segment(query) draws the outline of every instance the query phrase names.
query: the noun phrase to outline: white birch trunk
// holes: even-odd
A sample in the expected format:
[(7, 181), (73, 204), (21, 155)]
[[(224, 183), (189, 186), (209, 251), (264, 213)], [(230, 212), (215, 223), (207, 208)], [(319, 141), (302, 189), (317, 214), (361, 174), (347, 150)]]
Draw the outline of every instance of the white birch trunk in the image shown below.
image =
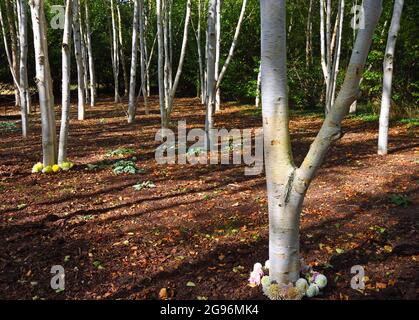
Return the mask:
[(207, 66), (206, 68), (207, 76), (206, 94), (207, 92), (206, 103), (206, 119), (205, 124), (206, 136), (206, 149), (210, 150), (213, 139), (211, 135), (211, 132), (214, 126), (213, 114), (215, 110), (216, 98), (216, 66), (217, 36), (217, 30), (216, 25), (217, 17), (217, 0), (209, 0), (208, 19), (208, 28), (207, 33), (208, 41), (206, 54), (207, 58)]
[(162, 8), (162, 0), (156, 0), (156, 10), (157, 30), (158, 52), (158, 78), (159, 94), (159, 98), (161, 121), (161, 125), (164, 129), (167, 125), (166, 117), (165, 98), (165, 85), (164, 81), (165, 77), (164, 70), (164, 42)]
[[(222, 1), (224, 0), (217, 0), (216, 15), (216, 46), (215, 67), (215, 82), (218, 83), (221, 53), (221, 19)], [(215, 106), (215, 110), (218, 111), (220, 110), (221, 99), (220, 94), (220, 89), (216, 88)]]
[(75, 53), (77, 70), (78, 80), (78, 120), (84, 120), (85, 116), (85, 73), (83, 60), (82, 47), (82, 42), (80, 29), (79, 10), (79, 0), (73, 0), (73, 23), (74, 45)]
[(180, 56), (177, 70), (175, 78), (173, 84), (171, 85), (171, 89), (169, 99), (169, 103), (168, 117), (169, 115), (169, 118), (173, 108), (174, 99), (177, 87), (181, 76), (185, 58), (186, 53), (186, 49), (188, 41), (188, 36), (189, 26), (191, 14), (191, 0), (187, 0), (186, 9), (186, 13), (184, 27), (183, 37)]
[(39, 96), (39, 101), (41, 112), (43, 162), (44, 166), (54, 165), (57, 159), (56, 148), (56, 135), (55, 118), (54, 103), (52, 93), (52, 84), (48, 54), (48, 47), (46, 35), (46, 24), (44, 10), (44, 0), (29, 0), (31, 11), (32, 25), (35, 51), (36, 73), (36, 80)]
[(131, 65), (130, 74), (129, 100), (128, 103), (128, 123), (134, 123), (135, 119), (137, 105), (136, 92), (136, 81), (137, 77), (136, 74), (138, 55), (138, 40), (139, 38), (138, 33), (139, 28), (140, 6), (140, 1), (144, 0), (134, 0), (133, 26), (132, 37)]
[(87, 41), (86, 36), (86, 34), (84, 30), (82, 15), (82, 11), (79, 2), (79, 17), (80, 35), (81, 51), (82, 55), (83, 71), (84, 93), (85, 99), (85, 103), (89, 104), (90, 102), (90, 93), (88, 85), (89, 81), (88, 69), (88, 61), (86, 45)]
[(260, 107), (260, 103), (261, 89), (261, 69), (259, 66), (259, 70), (257, 78), (257, 83), (256, 94), (255, 105), (258, 109)]
[(378, 155), (386, 155), (388, 152), (388, 138), (389, 122), (391, 103), (392, 84), (394, 63), (394, 55), (397, 37), (400, 27), (400, 23), (404, 2), (404, 0), (395, 0), (392, 19), (389, 31), (386, 48), (383, 66), (383, 91), (381, 105), (379, 124), (378, 151)]
[(89, 77), (90, 99), (90, 107), (94, 107), (96, 103), (96, 79), (94, 63), (92, 44), (92, 41), (91, 36), (92, 32), (90, 22), (90, 16), (87, 1), (85, 1), (85, 12), (86, 34), (86, 40), (88, 57), (89, 71)]
[(71, 38), (72, 16), (72, 0), (67, 0), (65, 8), (65, 18), (63, 35), (62, 50), (62, 110), (60, 132), (59, 138), (58, 157), (58, 164), (62, 163), (67, 162), (67, 145), (69, 128), (70, 110), (70, 73), (71, 55), (70, 51), (71, 47)]
[(124, 83), (124, 97), (128, 97), (129, 87), (129, 83), (128, 74), (126, 66), (125, 56), (124, 49), (124, 45), (122, 33), (122, 22), (119, 3), (116, 4), (118, 23), (118, 30), (119, 48), (120, 60), (122, 67)]
[(29, 129), (29, 124), (28, 113), (30, 110), (30, 98), (28, 82), (27, 67), (28, 42), (27, 25), (27, 2), (24, 0), (17, 0), (18, 15), (19, 37), (19, 54), (20, 52), (19, 60), (20, 58), (19, 65), (19, 77), (20, 85), (19, 83), (20, 104), (21, 108), (22, 128), (22, 133), (23, 137), (27, 137)]
[[(147, 78), (148, 71), (147, 56), (146, 38), (145, 29), (145, 23), (144, 4), (144, 0), (141, 0), (139, 8), (139, 23), (140, 31), (139, 29), (140, 45), (140, 63), (141, 71), (140, 69), (141, 80), (141, 84), (140, 95), (142, 92), (143, 96), (145, 114), (147, 115), (149, 114), (148, 99), (149, 93), (147, 90), (147, 86), (149, 86)], [(138, 104), (138, 98), (137, 101)]]
[(351, 58), (344, 83), (333, 107), (326, 117), (322, 126), (301, 166), (297, 168), (294, 163), (290, 144), (288, 98), (287, 94), (286, 43), (285, 0), (262, 0), (261, 4), (262, 38), (262, 60), (261, 64), (262, 90), (262, 102), (264, 133), (265, 155), (269, 211), (269, 243), (270, 273), (271, 281), (288, 284), (297, 280), (300, 272), (299, 255), (299, 224), (302, 204), (308, 187), (325, 156), (333, 141), (340, 137), (340, 126), (352, 103), (357, 97), (359, 89), (359, 83), (371, 43), (373, 34), (381, 12), (382, 0), (364, 0), (366, 28), (359, 30), (355, 46)]
[(115, 14), (115, 7), (114, 0), (111, 0), (111, 7), (112, 29), (112, 62), (114, 81), (114, 102), (118, 104), (121, 100), (119, 93), (119, 45), (116, 19)]
[(19, 64), (20, 60), (19, 58), (20, 54), (19, 55), (19, 50), (16, 27), (15, 20), (15, 15), (13, 5), (9, 0), (5, 0), (5, 4), (6, 14), (8, 25), (8, 29), (10, 36), (11, 50), (12, 62), (12, 66), (18, 83), (14, 83), (15, 91), (15, 106), (21, 106), (20, 97), (20, 88), (19, 90), (20, 82), (20, 68)]

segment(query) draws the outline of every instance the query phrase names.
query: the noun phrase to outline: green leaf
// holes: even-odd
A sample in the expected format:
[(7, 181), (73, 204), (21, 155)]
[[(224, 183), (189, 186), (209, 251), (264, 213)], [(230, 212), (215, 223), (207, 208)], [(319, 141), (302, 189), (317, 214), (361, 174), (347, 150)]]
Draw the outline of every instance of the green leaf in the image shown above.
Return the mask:
[(196, 287), (196, 284), (194, 282), (188, 281), (190, 282), (187, 282), (186, 286), (189, 287)]

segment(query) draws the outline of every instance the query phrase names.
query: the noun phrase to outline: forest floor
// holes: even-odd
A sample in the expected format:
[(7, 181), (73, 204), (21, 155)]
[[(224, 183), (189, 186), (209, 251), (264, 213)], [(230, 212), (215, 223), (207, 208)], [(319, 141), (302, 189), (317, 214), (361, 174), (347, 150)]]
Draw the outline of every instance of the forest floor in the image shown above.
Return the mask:
[[(154, 138), (159, 126), (158, 101), (153, 97), (150, 115), (145, 116), (141, 108), (138, 123), (127, 125), (123, 104), (116, 105), (109, 101), (101, 101), (96, 108), (88, 108), (86, 121), (71, 120), (69, 144), (69, 157), (76, 165), (71, 171), (54, 174), (31, 174), (31, 167), (41, 159), (41, 147), (39, 113), (31, 117), (32, 132), (27, 140), (22, 141), (19, 131), (4, 126), (0, 134), (0, 299), (159, 299), (159, 292), (165, 287), (168, 299), (265, 299), (260, 289), (248, 287), (247, 279), (254, 263), (268, 260), (268, 224), (266, 190), (264, 175), (244, 176), (244, 165), (158, 165), (153, 155), (159, 143)], [(329, 152), (324, 164), (309, 189), (304, 205), (301, 223), (301, 252), (306, 262), (328, 276), (329, 284), (318, 299), (410, 299), (419, 297), (418, 175), (419, 143), (416, 129), (400, 122), (392, 123), (390, 133), (390, 154), (384, 157), (376, 156), (377, 121), (366, 121), (358, 116), (344, 121), (344, 135)], [(295, 160), (299, 164), (323, 121), (320, 114), (295, 112), (290, 120)], [(260, 112), (253, 107), (230, 103), (216, 117), (217, 128), (261, 128)], [(186, 119), (189, 128), (202, 127), (205, 112), (196, 99), (177, 99), (172, 123)], [(119, 158), (133, 158), (141, 173), (116, 175), (111, 167)], [(52, 265), (63, 265), (65, 269), (65, 290), (55, 292), (50, 286)], [(365, 291), (351, 289), (351, 268), (354, 264), (365, 267)], [(134, 190), (133, 184), (150, 181), (156, 187)], [(11, 115), (0, 116), (0, 122), (18, 121), (18, 117)], [(118, 149), (123, 156), (109, 152)]]

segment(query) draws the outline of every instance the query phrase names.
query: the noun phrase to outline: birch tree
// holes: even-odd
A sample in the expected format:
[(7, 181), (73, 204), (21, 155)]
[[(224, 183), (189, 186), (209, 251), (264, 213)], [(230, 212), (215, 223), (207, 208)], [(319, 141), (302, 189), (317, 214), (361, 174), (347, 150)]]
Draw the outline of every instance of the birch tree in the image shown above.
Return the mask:
[(401, 15), (403, 10), (404, 0), (395, 0), (392, 19), (388, 35), (383, 66), (383, 89), (379, 122), (378, 152), (379, 155), (386, 155), (388, 152), (388, 139), (389, 121), (391, 102), (392, 83), (394, 63), (394, 55), (396, 42), (400, 26)]
[(336, 82), (339, 69), (341, 38), (343, 26), (344, 8), (344, 0), (339, 0), (339, 6), (337, 16), (335, 22), (335, 27), (333, 33), (331, 24), (332, 4), (332, 0), (320, 0), (320, 41), (321, 61), (324, 79), (326, 88), (325, 93), (325, 111), (326, 113), (330, 112), (331, 106), (333, 105), (335, 98)]
[(140, 7), (140, 2), (144, 0), (134, 0), (133, 26), (132, 35), (132, 44), (131, 59), (130, 78), (129, 91), (128, 114), (128, 123), (134, 122), (137, 105), (136, 92), (137, 65), (138, 55), (138, 43), (139, 37), (138, 33), (139, 29)]
[(114, 102), (118, 104), (121, 100), (119, 93), (119, 44), (117, 26), (115, 14), (115, 5), (114, 0), (111, 0), (111, 9), (112, 31), (112, 44), (111, 48), (112, 48), (111, 52), (112, 56), (112, 65), (114, 80)]
[(159, 58), (158, 68), (159, 76), (159, 84), (160, 108), (163, 127), (167, 127), (173, 108), (176, 91), (179, 83), (183, 68), (188, 40), (188, 35), (191, 13), (191, 0), (187, 0), (182, 43), (178, 65), (174, 80), (172, 80), (172, 71), (170, 41), (171, 34), (169, 21), (171, 2), (170, 0), (157, 1), (158, 54)]
[[(28, 56), (28, 49), (27, 14), (27, 1), (23, 0), (17, 0), (18, 19), (19, 33), (19, 50), (20, 58), (19, 65), (20, 73), (19, 75), (20, 87), (19, 91), (20, 95), (20, 100), (22, 119), (22, 127), (23, 135), (26, 136), (28, 129), (28, 114), (31, 108), (30, 94), (28, 80), (27, 64)], [(26, 129), (23, 129), (24, 125)]]
[(89, 69), (89, 77), (90, 99), (90, 104), (92, 107), (95, 106), (96, 100), (96, 79), (94, 63), (92, 44), (91, 34), (92, 34), (90, 22), (90, 16), (87, 1), (85, 1), (85, 13), (86, 35), (86, 39), (88, 59)]
[(239, 36), (245, 13), (246, 10), (247, 0), (243, 0), (242, 5), (241, 11), (233, 39), (232, 44), (230, 48), (229, 53), (223, 66), (220, 73), (217, 78), (216, 88), (217, 92), (217, 98), (219, 95), (219, 89), (222, 81), (229, 65), (233, 57), (235, 49), (237, 45)]
[(18, 83), (14, 83), (15, 91), (15, 106), (21, 106), (20, 99), (20, 94), (19, 90), (20, 80), (19, 53), (18, 38), (15, 21), (15, 13), (13, 7), (13, 5), (10, 0), (4, 0), (5, 5), (7, 22), (8, 22), (8, 32), (9, 30), (11, 48), (12, 66)]
[(213, 139), (211, 135), (214, 124), (213, 114), (215, 110), (216, 98), (216, 72), (215, 67), (216, 51), (217, 39), (216, 32), (216, 28), (217, 0), (209, 0), (208, 19), (207, 41), (206, 54), (206, 58), (207, 62), (206, 71), (206, 78), (207, 82), (206, 87), (206, 117), (205, 121), (206, 141), (206, 149), (209, 150), (211, 146)]
[(42, 139), (43, 161), (43, 166), (50, 166), (56, 164), (57, 157), (54, 100), (53, 95), (51, 74), (48, 53), (46, 22), (44, 10), (44, 0), (29, 0), (29, 6), (30, 4), (34, 44), (35, 53), (36, 75), (36, 81), (38, 89), (40, 110), (41, 110)]
[(124, 49), (124, 43), (122, 33), (122, 22), (120, 9), (120, 5), (118, 3), (116, 4), (118, 23), (118, 31), (119, 49), (120, 59), (122, 67), (124, 83), (124, 97), (128, 96), (129, 89), (129, 85), (128, 72), (126, 66), (125, 56)]
[(71, 46), (72, 10), (73, 0), (67, 0), (65, 6), (65, 16), (63, 36), (62, 47), (62, 110), (58, 154), (58, 165), (67, 162), (67, 145), (69, 128), (70, 110), (70, 76), (71, 52), (70, 54)]
[(76, 61), (77, 72), (78, 86), (78, 120), (84, 120), (85, 116), (85, 71), (83, 59), (82, 46), (82, 41), (80, 29), (80, 21), (79, 16), (80, 0), (72, 0), (73, 6), (72, 10), (73, 16), (72, 27), (73, 25), (74, 42), (74, 46)]
[[(9, 46), (9, 42), (7, 38), (7, 34), (1, 6), (0, 7), (0, 24), (3, 36), (3, 41), (6, 54), (7, 61), (11, 75), (12, 75), (14, 87), (18, 90), (19, 98), (23, 98), (23, 100), (19, 102), (21, 108), (22, 130), (22, 135), (24, 138), (27, 137), (28, 131), (28, 105), (29, 97), (27, 81), (26, 63), (27, 57), (27, 37), (25, 38), (24, 30), (22, 30), (23, 33), (20, 39), (23, 45), (23, 49), (20, 55), (20, 61), (23, 62), (20, 66), (18, 71), (19, 73), (16, 72), (14, 64), (10, 53)], [(23, 17), (19, 15), (19, 29), (20, 27), (24, 28), (26, 13)], [(26, 80), (26, 87), (25, 84), (25, 78)]]
[(262, 45), (261, 50), (262, 106), (265, 153), (265, 159), (269, 212), (269, 243), (270, 279), (279, 283), (295, 282), (299, 277), (300, 270), (299, 243), (299, 224), (303, 201), (308, 188), (332, 143), (341, 136), (341, 124), (351, 105), (358, 95), (359, 89), (359, 83), (372, 40), (373, 34), (381, 12), (382, 0), (364, 0), (365, 18), (365, 28), (358, 31), (357, 39), (352, 53), (344, 82), (331, 110), (326, 116), (322, 126), (300, 167), (295, 166), (292, 154), (289, 127), (289, 118), (286, 57), (287, 53), (286, 40), (286, 0), (261, 0)]

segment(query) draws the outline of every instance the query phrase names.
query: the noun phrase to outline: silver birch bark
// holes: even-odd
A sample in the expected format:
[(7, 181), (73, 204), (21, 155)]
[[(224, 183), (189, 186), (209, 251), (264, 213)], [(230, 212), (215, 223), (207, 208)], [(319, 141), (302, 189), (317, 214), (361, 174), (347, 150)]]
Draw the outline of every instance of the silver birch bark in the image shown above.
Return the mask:
[(216, 64), (215, 62), (216, 58), (217, 37), (216, 33), (217, 7), (217, 0), (209, 0), (208, 19), (208, 24), (207, 37), (208, 37), (206, 54), (207, 58), (207, 66), (206, 68), (207, 76), (206, 94), (207, 92), (206, 103), (206, 119), (205, 123), (206, 139), (206, 149), (209, 151), (213, 140), (211, 134), (214, 124), (213, 114), (215, 110), (216, 98), (216, 72), (215, 68)]
[(60, 132), (59, 138), (58, 157), (58, 165), (67, 161), (67, 145), (69, 128), (70, 110), (70, 72), (71, 56), (70, 52), (71, 46), (71, 38), (72, 16), (72, 0), (67, 0), (65, 7), (65, 16), (63, 36), (62, 49), (62, 110)]
[(310, 0), (309, 4), (307, 20), (306, 29), (306, 66), (309, 67), (312, 62), (312, 20), (311, 22), (312, 8), (313, 0)]
[(188, 40), (188, 34), (191, 12), (191, 0), (187, 1), (182, 44), (177, 71), (175, 78), (172, 82), (172, 65), (171, 58), (170, 37), (171, 33), (170, 26), (170, 11), (171, 1), (162, 0), (164, 2), (158, 1), (157, 9), (158, 49), (159, 67), (158, 65), (159, 75), (159, 84), (160, 108), (163, 127), (167, 127), (173, 107), (173, 104), (176, 91), (182, 73), (186, 52), (186, 48)]
[(258, 109), (260, 107), (260, 103), (261, 85), (261, 69), (259, 66), (259, 70), (257, 78), (257, 83), (256, 94), (255, 105)]
[(201, 39), (201, 17), (202, 15), (201, 0), (198, 0), (198, 21), (196, 33), (197, 50), (198, 56), (199, 73), (200, 89), (200, 93), (201, 103), (204, 104), (205, 102), (205, 96), (204, 71), (202, 58)]
[(86, 46), (87, 48), (87, 44), (86, 34), (84, 30), (84, 26), (82, 16), (82, 12), (81, 7), (79, 2), (79, 15), (80, 37), (81, 49), (83, 68), (83, 75), (84, 89), (85, 103), (89, 104), (90, 102), (90, 93), (88, 85), (89, 81), (88, 69), (88, 62), (87, 51)]
[(126, 66), (125, 56), (124, 49), (124, 45), (122, 33), (122, 22), (119, 3), (116, 4), (118, 23), (118, 30), (119, 48), (120, 60), (122, 67), (124, 83), (124, 97), (128, 96), (129, 89), (129, 85), (128, 72)]
[(186, 53), (186, 49), (188, 41), (188, 36), (189, 26), (191, 14), (191, 0), (188, 0), (186, 6), (186, 13), (184, 27), (183, 37), (180, 56), (177, 70), (173, 84), (171, 85), (171, 89), (170, 93), (168, 107), (169, 105), (168, 113), (168, 117), (169, 115), (169, 118), (173, 108), (174, 99), (177, 87), (181, 76), (185, 58)]
[(167, 126), (166, 116), (165, 95), (165, 91), (166, 91), (165, 87), (164, 78), (165, 78), (164, 71), (164, 40), (162, 14), (162, 0), (156, 0), (156, 9), (157, 31), (158, 53), (158, 76), (159, 96), (159, 100), (161, 120), (161, 124), (162, 128)]
[(27, 2), (24, 0), (17, 0), (18, 17), (19, 39), (19, 88), (21, 113), (22, 125), (22, 133), (23, 137), (27, 137), (28, 132), (29, 128), (28, 113), (30, 110), (30, 98), (28, 82), (27, 67), (28, 44), (27, 23)]
[(92, 32), (90, 22), (90, 15), (88, 5), (86, 0), (85, 3), (85, 13), (86, 35), (86, 39), (88, 59), (89, 69), (89, 77), (90, 99), (90, 107), (94, 107), (96, 103), (96, 79), (94, 63), (92, 44), (92, 41), (91, 36)]
[[(215, 67), (215, 80), (216, 84), (218, 82), (219, 72), (221, 53), (221, 19), (222, 1), (224, 0), (217, 0), (216, 13), (216, 46)], [(220, 110), (221, 99), (220, 94), (220, 89), (216, 88), (215, 106), (215, 110), (218, 111)]]
[(111, 0), (111, 8), (112, 30), (112, 62), (114, 81), (114, 102), (118, 104), (121, 100), (119, 93), (119, 45), (116, 19), (115, 14), (115, 7), (114, 0)]
[[(148, 99), (149, 92), (147, 90), (147, 86), (149, 86), (147, 78), (148, 71), (147, 58), (145, 24), (144, 1), (145, 0), (140, 0), (139, 13), (139, 23), (140, 31), (139, 29), (140, 45), (140, 66), (141, 84), (140, 95), (142, 92), (143, 96), (145, 114), (147, 115), (149, 114)], [(138, 104), (138, 98), (137, 101)]]
[(265, 150), (265, 158), (269, 211), (269, 244), (270, 272), (271, 281), (288, 284), (297, 280), (300, 272), (299, 253), (299, 223), (303, 200), (310, 183), (334, 140), (338, 139), (341, 134), (340, 126), (352, 103), (358, 95), (359, 89), (359, 83), (372, 40), (373, 34), (381, 12), (382, 0), (365, 0), (364, 5), (366, 25), (364, 29), (359, 30), (357, 38), (347, 71), (344, 83), (333, 107), (327, 115), (323, 124), (300, 167), (295, 167), (290, 143), (288, 98), (287, 91), (286, 46), (286, 0), (261, 0), (262, 40), (262, 60), (261, 64), (263, 125)]
[(85, 84), (84, 79), (85, 73), (83, 60), (82, 47), (82, 42), (80, 29), (79, 10), (79, 0), (73, 0), (73, 9), (72, 7), (73, 15), (73, 23), (74, 45), (76, 61), (78, 82), (78, 120), (84, 120), (85, 116)]
[(48, 54), (48, 47), (46, 35), (46, 22), (44, 10), (44, 0), (29, 0), (30, 7), (35, 51), (36, 73), (36, 81), (38, 89), (40, 109), (41, 109), (42, 137), (43, 163), (44, 166), (54, 165), (57, 159), (56, 146), (56, 136), (55, 117), (54, 104), (52, 92), (52, 84)]
[(136, 92), (136, 78), (137, 78), (136, 74), (138, 55), (138, 38), (139, 40), (138, 32), (139, 28), (140, 6), (140, 0), (134, 0), (133, 26), (132, 37), (131, 65), (130, 72), (130, 85), (129, 90), (128, 113), (128, 123), (133, 123), (135, 120), (136, 109), (137, 105)]
[(17, 83), (14, 83), (15, 91), (15, 106), (21, 106), (20, 97), (20, 92), (19, 87), (20, 83), (19, 50), (16, 27), (15, 20), (15, 15), (13, 5), (9, 0), (5, 0), (6, 17), (8, 24), (8, 29), (10, 36), (11, 51), (12, 61), (12, 65), (15, 75), (17, 79)]
[(378, 152), (379, 155), (386, 155), (388, 152), (388, 140), (389, 120), (391, 104), (392, 81), (393, 77), (394, 57), (396, 42), (400, 26), (401, 15), (403, 10), (404, 0), (395, 0), (394, 5), (393, 14), (388, 36), (384, 60), (383, 67), (383, 89), (380, 114), (379, 123)]

